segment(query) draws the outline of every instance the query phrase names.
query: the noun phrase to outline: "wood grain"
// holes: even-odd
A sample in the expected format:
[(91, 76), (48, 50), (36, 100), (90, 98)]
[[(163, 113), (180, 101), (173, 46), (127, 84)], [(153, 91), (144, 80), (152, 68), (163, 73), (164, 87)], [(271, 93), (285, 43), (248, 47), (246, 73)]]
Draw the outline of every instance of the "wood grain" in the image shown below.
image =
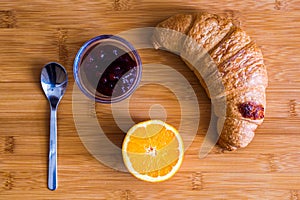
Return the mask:
[[(5, 1), (0, 2), (0, 132), (0, 199), (159, 199), (202, 199), (284, 199), (295, 200), (300, 198), (300, 75), (299, 68), (300, 58), (299, 54), (300, 44), (300, 2), (296, 0), (243, 1), (219, 0), (204, 1), (200, 0), (183, 1), (175, 0), (160, 1), (156, 0), (130, 0), (70, 1), (64, 0), (54, 1)], [(95, 36), (102, 34), (115, 34), (135, 28), (152, 27), (164, 19), (179, 12), (195, 12), (199, 10), (205, 10), (210, 12), (226, 14), (239, 21), (243, 27), (262, 49), (269, 76), (269, 86), (267, 90), (267, 111), (265, 123), (257, 129), (255, 139), (247, 148), (234, 152), (224, 152), (216, 146), (203, 160), (198, 157), (199, 151), (208, 128), (210, 117), (210, 102), (195, 76), (178, 57), (167, 52), (141, 49), (139, 52), (144, 64), (158, 63), (170, 66), (187, 79), (196, 94), (201, 115), (198, 132), (193, 142), (186, 152), (183, 164), (179, 172), (171, 179), (165, 182), (155, 184), (139, 181), (127, 173), (118, 171), (107, 167), (90, 154), (80, 139), (74, 120), (73, 105), (73, 94), (74, 80), (72, 70), (73, 60), (78, 50), (84, 42)], [(49, 61), (57, 61), (64, 65), (68, 71), (70, 83), (67, 91), (59, 107), (58, 116), (58, 168), (59, 186), (57, 191), (52, 192), (47, 189), (47, 162), (49, 123), (49, 106), (39, 84), (40, 69)], [(167, 121), (179, 127), (181, 112), (180, 103), (169, 88), (150, 84), (139, 88), (131, 98), (129, 109), (134, 121), (148, 119), (151, 106), (155, 104), (163, 107), (167, 114)], [(125, 133), (116, 126), (110, 105), (96, 105), (85, 111), (96, 118), (110, 140), (116, 145), (120, 147)], [(183, 90), (180, 95), (186, 95)]]

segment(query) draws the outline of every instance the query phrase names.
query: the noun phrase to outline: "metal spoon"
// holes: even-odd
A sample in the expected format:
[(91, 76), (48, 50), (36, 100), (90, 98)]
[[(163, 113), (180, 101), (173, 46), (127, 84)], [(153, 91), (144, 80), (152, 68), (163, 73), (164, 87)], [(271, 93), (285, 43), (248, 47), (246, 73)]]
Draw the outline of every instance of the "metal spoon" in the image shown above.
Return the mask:
[(52, 62), (45, 65), (41, 72), (41, 84), (45, 94), (50, 104), (50, 132), (49, 151), (48, 174), (48, 188), (51, 190), (55, 190), (57, 187), (57, 107), (61, 99), (65, 92), (67, 86), (68, 80), (67, 73), (63, 66), (54, 62)]

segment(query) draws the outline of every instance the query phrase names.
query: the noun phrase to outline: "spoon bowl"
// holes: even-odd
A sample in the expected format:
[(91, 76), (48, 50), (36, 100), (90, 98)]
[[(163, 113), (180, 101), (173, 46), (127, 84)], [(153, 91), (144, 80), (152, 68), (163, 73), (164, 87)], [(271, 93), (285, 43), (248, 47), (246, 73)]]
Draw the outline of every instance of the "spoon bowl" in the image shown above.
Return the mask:
[(45, 94), (49, 101), (51, 105), (56, 106), (57, 106), (59, 102), (64, 94), (67, 86), (68, 79), (66, 70), (60, 64), (52, 62), (45, 65), (41, 73), (41, 84)]
[(55, 190), (57, 187), (57, 107), (64, 94), (65, 93), (68, 81), (67, 73), (63, 66), (54, 62), (46, 64), (43, 68), (41, 72), (41, 84), (44, 92), (49, 102), (50, 106), (50, 130), (49, 151), (48, 174), (48, 188), (51, 190)]

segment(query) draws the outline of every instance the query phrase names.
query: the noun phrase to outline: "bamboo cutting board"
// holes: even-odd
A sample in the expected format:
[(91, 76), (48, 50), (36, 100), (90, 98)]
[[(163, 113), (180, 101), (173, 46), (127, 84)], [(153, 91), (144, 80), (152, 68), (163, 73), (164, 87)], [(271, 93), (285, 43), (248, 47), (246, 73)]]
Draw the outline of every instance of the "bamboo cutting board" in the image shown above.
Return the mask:
[[(17, 0), (0, 2), (0, 141), (0, 199), (185, 199), (300, 199), (300, 106), (299, 52), (300, 44), (300, 2), (296, 0), (233, 1), (227, 0), (223, 1), (213, 0), (209, 1), (195, 0), (183, 2), (177, 0), (159, 1), (115, 0), (87, 1), (42, 1)], [(115, 34), (132, 29), (155, 26), (158, 22), (176, 13), (188, 11), (204, 10), (217, 13), (226, 13), (240, 21), (242, 26), (263, 50), (269, 77), (269, 86), (267, 90), (267, 112), (265, 122), (257, 129), (255, 139), (247, 148), (232, 152), (222, 152), (217, 146), (203, 159), (198, 158), (199, 151), (209, 125), (210, 115), (210, 102), (195, 76), (176, 55), (151, 49), (138, 50), (144, 64), (156, 63), (171, 66), (186, 78), (196, 95), (201, 118), (194, 141), (187, 149), (182, 167), (173, 178), (165, 182), (153, 184), (140, 181), (128, 174), (111, 168), (98, 161), (86, 148), (84, 142), (80, 139), (74, 119), (74, 94), (75, 88), (72, 70), (73, 60), (80, 46), (86, 41), (100, 34)], [(41, 68), (49, 61), (57, 61), (65, 66), (69, 75), (69, 87), (58, 109), (58, 170), (59, 186), (56, 191), (48, 191), (47, 186), (47, 165), (49, 122), (49, 105), (41, 89), (39, 81)], [(178, 127), (182, 113), (177, 95), (190, 99), (183, 89), (178, 95), (162, 84), (144, 84), (131, 97), (128, 108), (132, 119), (137, 122), (162, 113), (168, 122)], [(124, 134), (115, 122), (110, 105), (89, 104), (85, 111), (88, 116), (99, 122), (109, 140), (120, 148)], [(167, 77), (171, 74), (162, 72), (161, 77)], [(151, 74), (149, 67), (144, 76)]]

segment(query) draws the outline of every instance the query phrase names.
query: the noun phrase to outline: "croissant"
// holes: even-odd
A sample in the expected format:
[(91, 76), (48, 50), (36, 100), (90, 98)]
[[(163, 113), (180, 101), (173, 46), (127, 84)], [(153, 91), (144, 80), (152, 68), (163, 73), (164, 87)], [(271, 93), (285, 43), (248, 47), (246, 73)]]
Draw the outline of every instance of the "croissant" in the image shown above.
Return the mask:
[(218, 144), (223, 148), (229, 150), (234, 150), (238, 148), (245, 147), (252, 141), (256, 128), (263, 122), (266, 109), (266, 95), (265, 91), (268, 83), (267, 71), (264, 64), (262, 52), (258, 47), (242, 29), (228, 17), (202, 12), (201, 13), (181, 14), (174, 15), (158, 24), (155, 29), (152, 37), (153, 45), (156, 49), (161, 48), (179, 54), (188, 67), (193, 71), (206, 91), (212, 102), (213, 111), (218, 119), (217, 124), (217, 130), (219, 135)]

